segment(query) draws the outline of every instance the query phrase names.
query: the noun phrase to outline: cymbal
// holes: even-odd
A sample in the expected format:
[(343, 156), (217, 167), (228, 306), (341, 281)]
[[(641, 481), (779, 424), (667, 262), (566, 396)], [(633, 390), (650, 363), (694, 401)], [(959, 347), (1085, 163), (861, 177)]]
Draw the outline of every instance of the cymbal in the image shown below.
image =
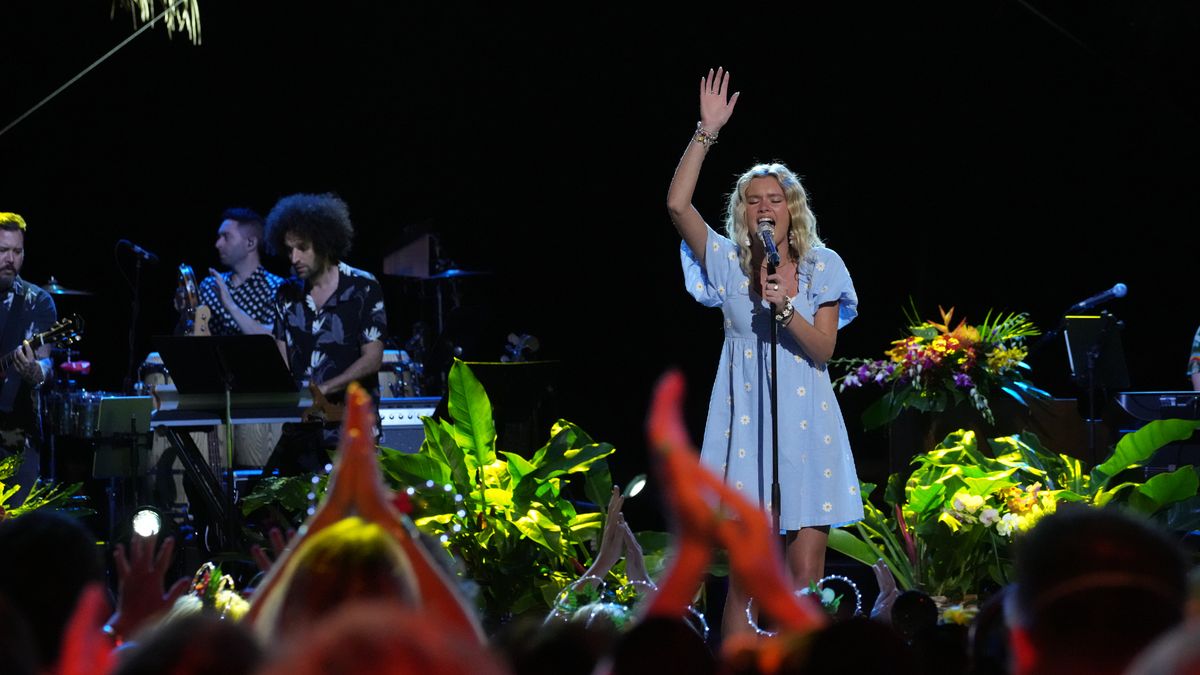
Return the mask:
[(82, 290), (69, 289), (64, 287), (56, 280), (52, 275), (49, 281), (44, 285), (40, 287), (53, 295), (73, 295), (88, 296), (93, 295), (93, 292)]
[(425, 278), (430, 279), (450, 279), (468, 276), (488, 275), (492, 273), (488, 271), (476, 270), (467, 270), (451, 268)]

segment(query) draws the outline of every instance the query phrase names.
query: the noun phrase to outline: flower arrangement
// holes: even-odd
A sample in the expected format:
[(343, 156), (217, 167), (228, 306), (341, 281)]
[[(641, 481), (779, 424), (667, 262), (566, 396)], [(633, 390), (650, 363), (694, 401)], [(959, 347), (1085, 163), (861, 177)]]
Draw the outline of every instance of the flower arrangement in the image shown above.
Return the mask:
[(1189, 438), (1200, 423), (1187, 420), (1158, 420), (1122, 437), (1107, 460), (1085, 473), (1079, 459), (1047, 450), (1031, 432), (979, 442), (972, 431), (956, 430), (931, 451), (913, 457), (917, 467), (906, 480), (899, 474), (891, 475), (883, 500), (885, 509), (878, 508), (869, 498), (876, 486), (867, 483), (861, 487), (866, 517), (853, 525), (831, 530), (829, 546), (869, 566), (883, 558), (901, 589), (916, 589), (954, 603), (1010, 582), (1012, 573), (1011, 544), (1042, 518), (1069, 503), (1095, 507), (1118, 505), (1163, 520), (1169, 528), (1191, 529), (1199, 482), (1196, 469), (1189, 465), (1140, 481), (1127, 477), (1128, 469), (1139, 467), (1166, 443)]
[(850, 358), (830, 360), (831, 365), (845, 368), (844, 374), (835, 381), (839, 391), (872, 383), (888, 389), (883, 397), (863, 412), (863, 423), (868, 430), (893, 421), (903, 408), (939, 412), (968, 400), (989, 424), (995, 424), (989, 398), (1001, 390), (1024, 404), (1026, 396), (1037, 398), (1050, 396), (1026, 381), (1027, 364), (1023, 361), (1029, 352), (1023, 339), (1041, 334), (1024, 313), (994, 314), (990, 310), (981, 324), (969, 325), (964, 318), (951, 328), (955, 308), (946, 311), (940, 307), (941, 323), (919, 319), (915, 309), (906, 312), (909, 336), (894, 341), (883, 359)]

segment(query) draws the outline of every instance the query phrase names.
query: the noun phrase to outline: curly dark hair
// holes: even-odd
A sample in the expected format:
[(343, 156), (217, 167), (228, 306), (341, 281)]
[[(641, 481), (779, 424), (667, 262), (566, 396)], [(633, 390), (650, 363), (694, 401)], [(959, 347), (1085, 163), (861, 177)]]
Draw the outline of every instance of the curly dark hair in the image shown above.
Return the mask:
[(266, 240), (271, 253), (277, 255), (286, 255), (287, 251), (285, 240), (288, 233), (311, 242), (316, 253), (329, 261), (340, 262), (349, 253), (354, 235), (354, 229), (350, 219), (348, 206), (341, 198), (332, 193), (318, 194), (294, 194), (281, 198), (269, 212), (266, 223)]

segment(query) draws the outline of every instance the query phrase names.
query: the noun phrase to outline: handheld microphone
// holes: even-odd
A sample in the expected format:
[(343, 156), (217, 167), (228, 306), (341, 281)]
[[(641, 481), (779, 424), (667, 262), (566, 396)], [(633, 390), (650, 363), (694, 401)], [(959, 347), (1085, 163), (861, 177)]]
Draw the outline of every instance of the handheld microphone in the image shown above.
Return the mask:
[(758, 221), (757, 228), (758, 234), (762, 241), (767, 258), (769, 264), (774, 267), (778, 266), (780, 262), (780, 257), (773, 238), (774, 234), (774, 221), (767, 218), (763, 218)]
[(159, 257), (155, 254), (125, 239), (120, 239), (118, 245), (129, 249), (140, 258), (150, 263), (159, 263)]
[(1103, 303), (1116, 298), (1124, 297), (1127, 292), (1127, 288), (1125, 284), (1121, 283), (1117, 283), (1114, 287), (1092, 296), (1072, 306), (1069, 311), (1078, 311), (1093, 308)]

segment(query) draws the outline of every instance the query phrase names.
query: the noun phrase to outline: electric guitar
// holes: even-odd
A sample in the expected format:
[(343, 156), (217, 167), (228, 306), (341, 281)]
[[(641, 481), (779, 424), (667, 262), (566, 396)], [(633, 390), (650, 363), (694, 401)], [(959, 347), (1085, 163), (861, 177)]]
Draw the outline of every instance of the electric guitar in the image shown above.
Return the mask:
[(211, 317), (211, 311), (209, 307), (200, 303), (198, 285), (193, 270), (189, 264), (179, 264), (178, 295), (181, 301), (180, 333), (193, 336), (210, 335), (208, 324)]
[[(75, 343), (82, 339), (83, 321), (77, 314), (57, 320), (47, 331), (33, 335), (27, 340), (31, 349), (35, 351), (43, 345), (67, 346)], [(0, 379), (4, 378), (15, 361), (16, 355), (20, 348), (3, 355), (0, 359)]]
[(316, 384), (310, 383), (308, 388), (312, 398), (312, 405), (302, 413), (302, 420), (309, 422), (341, 422), (344, 410), (343, 405), (329, 402)]

